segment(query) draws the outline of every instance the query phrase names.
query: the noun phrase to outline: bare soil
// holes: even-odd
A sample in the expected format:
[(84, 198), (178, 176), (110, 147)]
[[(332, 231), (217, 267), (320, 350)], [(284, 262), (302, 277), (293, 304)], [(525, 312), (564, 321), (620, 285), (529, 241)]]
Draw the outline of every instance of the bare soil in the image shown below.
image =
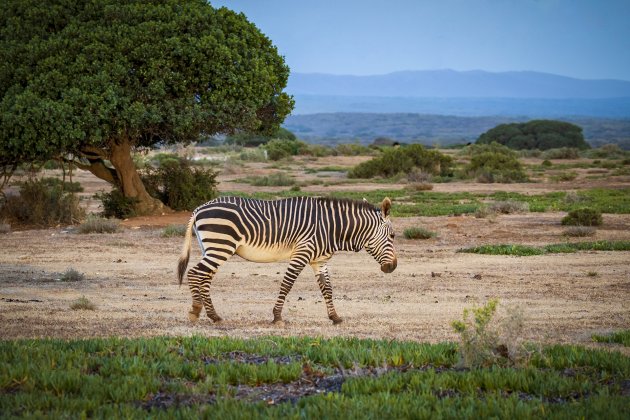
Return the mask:
[[(520, 306), (525, 314), (525, 339), (558, 343), (576, 343), (605, 347), (591, 342), (591, 334), (630, 328), (630, 252), (585, 252), (527, 257), (491, 256), (456, 252), (463, 247), (504, 243), (542, 245), (567, 241), (559, 221), (563, 213), (531, 213), (478, 219), (471, 216), (395, 218), (399, 264), (395, 273), (385, 275), (367, 253), (338, 253), (329, 263), (336, 309), (345, 322), (335, 326), (327, 319), (325, 306), (313, 274), (308, 268), (299, 276), (284, 306), (285, 326), (271, 325), (272, 310), (287, 263), (255, 264), (234, 256), (220, 269), (210, 289), (216, 309), (225, 320), (217, 325), (204, 317), (194, 325), (186, 317), (191, 303), (187, 285), (177, 285), (175, 270), (183, 238), (161, 238), (162, 227), (187, 222), (190, 212), (178, 212), (160, 216), (134, 218), (122, 222), (123, 231), (113, 234), (78, 234), (73, 227), (33, 230), (17, 230), (0, 236), (0, 339), (49, 337), (72, 338), (115, 336), (197, 335), (251, 337), (269, 335), (349, 336), (438, 342), (457, 338), (449, 323), (462, 317), (463, 308), (485, 303), (490, 298), (499, 298), (501, 307)], [(436, 184), (434, 191), (473, 191), (498, 190), (537, 192), (591, 187), (603, 181), (584, 180), (565, 184)], [(630, 215), (604, 215), (604, 225), (589, 240), (630, 240)], [(99, 189), (107, 189), (107, 185), (80, 171), (74, 177), (86, 187), (86, 206), (93, 211), (99, 206), (88, 198)], [(439, 234), (431, 240), (406, 240), (402, 233), (405, 227), (422, 226)], [(243, 174), (222, 175), (222, 190), (253, 190), (252, 186), (230, 182)], [(321, 190), (401, 187), (395, 185), (363, 184), (319, 186)], [(61, 282), (61, 273), (71, 267), (85, 274), (84, 281)], [(71, 310), (71, 302), (83, 296), (96, 304), (96, 310)], [(358, 160), (353, 158), (327, 160), (325, 165), (350, 165)], [(630, 186), (626, 179), (612, 179), (607, 186)], [(268, 174), (271, 169), (255, 164), (248, 169)], [(193, 249), (190, 266), (199, 258), (199, 250)], [(307, 164), (322, 166), (322, 161)]]

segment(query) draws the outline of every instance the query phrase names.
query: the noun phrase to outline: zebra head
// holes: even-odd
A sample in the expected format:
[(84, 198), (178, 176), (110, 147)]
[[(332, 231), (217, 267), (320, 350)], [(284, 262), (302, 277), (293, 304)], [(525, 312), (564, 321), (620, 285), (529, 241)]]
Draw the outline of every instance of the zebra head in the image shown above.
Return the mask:
[(373, 234), (366, 243), (365, 248), (368, 253), (381, 265), (381, 270), (386, 273), (390, 273), (394, 271), (397, 266), (397, 259), (393, 242), (394, 237), (394, 233), (391, 221), (389, 217), (391, 206), (391, 199), (385, 198), (381, 205), (381, 210), (378, 223)]

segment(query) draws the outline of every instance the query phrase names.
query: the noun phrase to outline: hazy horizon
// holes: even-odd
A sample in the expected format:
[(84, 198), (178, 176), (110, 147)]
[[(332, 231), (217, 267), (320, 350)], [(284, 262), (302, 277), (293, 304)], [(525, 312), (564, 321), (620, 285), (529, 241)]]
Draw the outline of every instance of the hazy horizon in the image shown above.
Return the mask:
[(397, 0), (386, 2), (372, 0), (316, 1), (268, 0), (264, 2), (249, 0), (210, 1), (214, 7), (224, 6), (244, 14), (271, 39), (293, 72), (359, 76), (387, 74), (400, 71), (439, 70), (504, 72), (513, 71), (529, 71), (553, 74), (586, 80), (630, 80), (630, 0), (614, 0), (596, 2), (585, 0), (448, 0), (437, 1)]

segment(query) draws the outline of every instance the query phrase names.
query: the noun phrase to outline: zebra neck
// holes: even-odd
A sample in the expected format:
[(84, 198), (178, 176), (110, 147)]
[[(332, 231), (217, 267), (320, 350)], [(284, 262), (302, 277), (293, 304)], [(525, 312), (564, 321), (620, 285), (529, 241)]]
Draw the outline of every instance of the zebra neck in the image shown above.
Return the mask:
[(347, 251), (353, 251), (357, 252), (364, 248), (365, 244), (372, 235), (376, 225), (375, 219), (371, 214), (361, 213), (356, 214), (346, 213), (337, 219), (335, 225), (330, 227), (332, 230), (329, 236), (333, 241), (333, 246), (334, 250)]

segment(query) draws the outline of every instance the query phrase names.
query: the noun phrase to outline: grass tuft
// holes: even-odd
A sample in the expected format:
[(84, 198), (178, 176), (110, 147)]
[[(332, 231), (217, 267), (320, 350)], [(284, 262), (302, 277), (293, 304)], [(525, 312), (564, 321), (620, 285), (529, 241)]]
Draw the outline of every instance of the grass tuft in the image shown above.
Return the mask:
[(436, 237), (436, 233), (421, 227), (413, 227), (404, 230), (403, 234), (404, 234), (405, 238), (410, 239), (428, 239)]
[(80, 272), (73, 268), (69, 268), (60, 276), (60, 281), (67, 282), (76, 282), (84, 280), (85, 276), (84, 274)]
[(119, 221), (115, 219), (110, 219), (99, 217), (88, 217), (78, 228), (78, 232), (83, 234), (96, 233), (116, 233), (119, 229)]
[(76, 299), (78, 300), (73, 301), (70, 307), (73, 310), (95, 310), (96, 308), (95, 304), (93, 303), (88, 299), (84, 296), (81, 296), (83, 297)]
[(617, 343), (621, 344), (625, 347), (630, 347), (630, 330), (624, 330), (616, 332), (604, 335), (594, 334), (592, 335), (592, 339), (594, 342), (609, 343)]
[(589, 226), (572, 226), (565, 229), (563, 233), (565, 236), (574, 237), (583, 237), (594, 236), (596, 232), (596, 228)]
[(163, 237), (181, 237), (185, 236), (186, 231), (187, 227), (186, 225), (167, 225), (162, 231), (160, 236)]

